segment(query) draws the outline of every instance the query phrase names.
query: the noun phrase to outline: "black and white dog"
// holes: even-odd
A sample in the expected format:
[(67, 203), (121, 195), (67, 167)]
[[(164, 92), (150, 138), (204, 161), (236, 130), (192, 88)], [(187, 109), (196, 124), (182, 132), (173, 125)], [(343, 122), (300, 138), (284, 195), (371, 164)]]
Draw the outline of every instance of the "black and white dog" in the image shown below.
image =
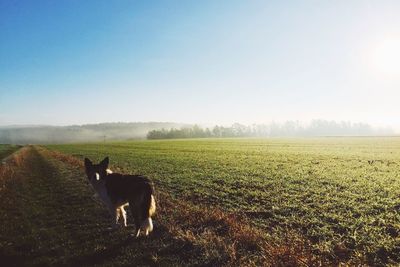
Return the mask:
[(126, 214), (125, 207), (129, 205), (133, 216), (136, 229), (136, 236), (138, 237), (142, 228), (146, 236), (153, 230), (153, 225), (151, 217), (155, 212), (155, 207), (154, 190), (153, 185), (150, 179), (144, 176), (138, 175), (126, 175), (115, 173), (108, 169), (109, 162), (109, 158), (107, 157), (98, 164), (94, 164), (87, 158), (84, 160), (86, 173), (90, 183), (93, 187), (100, 198), (108, 208), (113, 218), (112, 225), (116, 227), (120, 218), (122, 217), (124, 226), (127, 226)]

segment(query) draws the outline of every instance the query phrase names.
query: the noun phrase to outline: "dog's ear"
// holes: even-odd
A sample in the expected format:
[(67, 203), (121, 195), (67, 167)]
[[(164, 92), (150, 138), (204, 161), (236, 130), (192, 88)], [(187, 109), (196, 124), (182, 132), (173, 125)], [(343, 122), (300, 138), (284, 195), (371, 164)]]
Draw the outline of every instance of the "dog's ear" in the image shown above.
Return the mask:
[(86, 168), (87, 168), (93, 165), (91, 161), (87, 158), (84, 159), (84, 164)]
[(107, 155), (107, 157), (103, 159), (100, 163), (101, 166), (105, 169), (107, 169), (109, 164), (109, 158)]

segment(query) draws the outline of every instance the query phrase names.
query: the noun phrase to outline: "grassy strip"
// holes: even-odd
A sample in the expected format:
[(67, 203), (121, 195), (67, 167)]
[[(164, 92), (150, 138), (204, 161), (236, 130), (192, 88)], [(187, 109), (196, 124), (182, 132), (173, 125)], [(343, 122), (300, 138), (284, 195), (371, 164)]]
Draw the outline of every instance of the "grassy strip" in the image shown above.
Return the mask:
[(0, 160), (5, 158), (13, 153), (20, 148), (21, 148), (21, 146), (11, 145), (4, 145), (0, 144)]

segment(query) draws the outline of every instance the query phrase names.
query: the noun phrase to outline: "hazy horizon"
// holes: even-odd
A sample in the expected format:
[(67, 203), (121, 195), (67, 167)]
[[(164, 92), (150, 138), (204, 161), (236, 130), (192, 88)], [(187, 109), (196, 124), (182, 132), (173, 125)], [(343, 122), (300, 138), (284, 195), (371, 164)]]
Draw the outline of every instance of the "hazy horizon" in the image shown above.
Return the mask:
[(291, 121), (309, 122), (318, 119), (340, 122), (365, 123), (375, 127), (389, 127), (400, 133), (399, 87), (400, 83), (400, 2), (394, 1), (268, 1), (145, 1), (81, 1), (1, 1), (0, 8), (0, 125), (56, 125), (60, 126), (110, 122), (174, 122), (204, 125), (257, 124)]
[(0, 127), (20, 128), (27, 127), (61, 127), (80, 126), (89, 125), (112, 124), (117, 124), (148, 123), (169, 123), (183, 125), (198, 125), (204, 128), (208, 128), (216, 126), (229, 127), (235, 124), (239, 124), (247, 126), (256, 125), (269, 125), (274, 124), (283, 125), (286, 123), (297, 123), (302, 126), (306, 127), (316, 121), (332, 122), (335, 123), (362, 124), (367, 125), (375, 129), (384, 129), (393, 131), (396, 134), (400, 134), (400, 130), (390, 126), (381, 126), (370, 124), (366, 122), (358, 121), (340, 121), (320, 119), (313, 119), (309, 121), (288, 120), (284, 121), (268, 121), (261, 123), (243, 123), (239, 122), (227, 123), (200, 123), (192, 122), (170, 121), (111, 121), (97, 122), (91, 123), (91, 122), (80, 124), (77, 123), (73, 124), (10, 124), (0, 125)]
[(255, 137), (259, 138), (282, 137), (347, 137), (398, 136), (392, 129), (384, 128), (374, 128), (367, 124), (318, 120), (314, 120), (309, 124), (305, 125), (298, 122), (290, 121), (281, 124), (277, 123), (251, 125), (235, 124), (227, 126), (219, 125), (206, 125), (185, 124), (166, 122), (151, 122), (111, 123), (78, 125), (66, 126), (18, 126), (10, 127), (0, 126), (0, 144), (46, 144), (63, 143), (86, 142), (98, 142), (140, 139), (165, 139), (188, 138), (231, 138), (244, 137), (248, 138)]

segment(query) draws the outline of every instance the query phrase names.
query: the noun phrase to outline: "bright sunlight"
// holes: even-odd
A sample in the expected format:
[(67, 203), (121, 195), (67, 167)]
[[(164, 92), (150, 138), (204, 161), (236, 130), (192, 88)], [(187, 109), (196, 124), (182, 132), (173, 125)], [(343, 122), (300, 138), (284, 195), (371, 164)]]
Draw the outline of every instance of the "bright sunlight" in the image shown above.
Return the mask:
[(400, 75), (400, 38), (388, 38), (377, 45), (374, 56), (374, 64), (379, 74), (391, 77)]

